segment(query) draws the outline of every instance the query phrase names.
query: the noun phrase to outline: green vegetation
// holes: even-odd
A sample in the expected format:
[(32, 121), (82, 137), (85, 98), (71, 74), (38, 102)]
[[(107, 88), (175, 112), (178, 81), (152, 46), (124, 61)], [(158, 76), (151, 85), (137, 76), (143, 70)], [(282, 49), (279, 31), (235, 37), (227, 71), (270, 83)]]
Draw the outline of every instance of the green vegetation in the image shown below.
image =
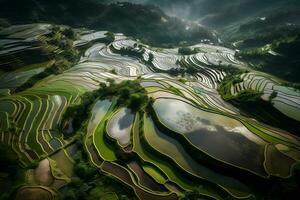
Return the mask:
[(153, 53), (149, 53), (149, 58), (148, 62), (151, 63), (153, 62), (154, 58), (154, 57)]
[(182, 47), (178, 48), (178, 53), (182, 55), (190, 55), (195, 54), (201, 52), (202, 52), (200, 48), (193, 48), (193, 49), (190, 47)]
[(25, 175), (26, 170), (35, 168), (36, 164), (30, 166), (26, 168), (24, 168), (20, 167), (18, 161), (18, 157), (15, 153), (11, 148), (10, 146), (5, 146), (7, 145), (0, 144), (0, 152), (1, 150), (0, 160), (1, 164), (0, 169), (0, 199), (3, 200), (9, 200), (14, 198), (16, 193), (17, 189), (24, 185), (26, 174)]
[[(97, 200), (101, 199), (106, 196), (107, 193), (113, 193), (121, 199), (135, 199), (133, 191), (128, 188), (123, 186), (122, 184), (111, 177), (107, 175), (102, 174), (99, 169), (91, 164), (88, 157), (84, 151), (80, 150), (76, 154), (74, 158), (75, 163), (74, 170), (74, 177), (72, 177), (71, 182), (63, 191), (60, 195), (56, 197), (56, 200)], [(78, 146), (82, 149), (83, 149), (83, 146)]]
[(98, 91), (98, 92), (100, 99), (107, 99), (116, 98), (117, 100), (117, 105), (127, 107), (134, 111), (144, 110), (150, 101), (150, 99), (148, 98), (146, 90), (139, 84), (140, 80), (126, 81), (116, 84), (114, 80), (108, 80), (109, 84), (109, 87), (105, 84), (100, 84), (101, 88)]
[[(76, 27), (84, 26), (93, 29), (103, 29), (118, 33), (121, 32), (125, 34), (139, 39), (144, 43), (150, 44), (154, 46), (170, 47), (178, 44), (182, 41), (185, 41), (189, 44), (200, 42), (201, 39), (207, 39), (216, 40), (213, 34), (208, 30), (195, 24), (191, 25), (189, 30), (186, 30), (187, 23), (177, 18), (167, 16), (159, 7), (151, 5), (141, 5), (129, 3), (118, 3), (107, 5), (103, 4), (99, 1), (89, 0), (75, 2), (71, 0), (66, 0), (62, 2), (58, 0), (54, 0), (50, 2), (39, 2), (28, 0), (24, 0), (16, 4), (8, 0), (0, 2), (6, 6), (1, 6), (0, 11), (2, 17), (7, 19), (8, 23), (17, 24), (44, 22), (48, 22), (58, 24), (64, 24)], [(18, 11), (18, 15), (15, 15), (16, 11)], [(62, 6), (57, 7), (58, 3)], [(80, 18), (77, 16), (80, 12)], [(68, 8), (66, 12), (65, 8)]]
[(90, 112), (92, 105), (96, 99), (116, 99), (117, 105), (121, 107), (121, 106), (130, 108), (132, 111), (136, 112), (140, 110), (144, 110), (151, 101), (148, 97), (145, 89), (139, 85), (140, 80), (128, 81), (124, 81), (120, 83), (116, 84), (114, 80), (108, 78), (108, 87), (105, 83), (101, 83), (99, 89), (92, 92), (88, 92), (81, 96), (81, 104), (72, 106), (67, 109), (63, 117), (62, 124), (64, 126), (67, 124), (72, 123), (73, 125), (74, 133), (81, 128), (83, 122), (87, 120), (89, 116), (86, 114)]
[(272, 92), (269, 98), (269, 101), (265, 101), (261, 99), (263, 93), (258, 91), (249, 89), (247, 90), (243, 90), (234, 95), (231, 92), (231, 88), (236, 84), (243, 82), (243, 79), (240, 78), (241, 74), (236, 74), (238, 75), (233, 75), (225, 77), (225, 79), (221, 82), (219, 86), (218, 91), (222, 98), (226, 101), (228, 101), (239, 108), (242, 112), (251, 117), (257, 119), (257, 120), (270, 125), (276, 127), (286, 130), (296, 135), (298, 135), (300, 128), (299, 122), (286, 116), (282, 113), (277, 110), (273, 105), (272, 100), (277, 97), (278, 93), (275, 91)]
[(288, 87), (294, 88), (296, 90), (300, 91), (300, 83), (294, 83), (286, 82), (288, 83), (284, 83), (281, 85)]
[(270, 103), (274, 98), (276, 98), (278, 94), (276, 91), (273, 91), (270, 96), (269, 99)]
[(106, 37), (105, 37), (103, 42), (107, 44), (108, 44), (112, 43), (115, 39), (114, 33), (113, 33), (109, 31), (109, 32), (106, 33)]
[(254, 90), (245, 90), (239, 93), (235, 96), (228, 99), (228, 100), (240, 102), (257, 102), (261, 97), (263, 93), (262, 92), (258, 92)]
[(15, 90), (16, 93), (19, 92), (23, 91), (34, 86), (36, 83), (45, 78), (51, 75), (56, 75), (61, 73), (68, 69), (72, 66), (72, 63), (67, 60), (63, 59), (62, 60), (58, 60), (49, 66), (42, 72), (33, 76), (23, 84), (17, 88)]
[(242, 80), (240, 77), (241, 74), (238, 74), (234, 75), (230, 75), (225, 77), (220, 84), (218, 90), (219, 94), (221, 95), (223, 99), (227, 101), (231, 100), (235, 98), (231, 93), (231, 88), (232, 86), (241, 82), (243, 82), (243, 78)]
[[(235, 55), (233, 49), (211, 45), (221, 36), (187, 20), (180, 20), (166, 15), (156, 6), (121, 3), (107, 5), (91, 0), (39, 1), (25, 0), (18, 4), (3, 0), (7, 6), (0, 9), (7, 21), (0, 21), (0, 29), (9, 23), (40, 22), (67, 24), (73, 27), (50, 25), (22, 25), (3, 30), (2, 35), (12, 30), (17, 40), (35, 41), (31, 36), (37, 32), (36, 42), (30, 45), (35, 51), (22, 50), (24, 43), (20, 41), (8, 43), (7, 51), (13, 51), (7, 58), (5, 51), (2, 57), (12, 62), (3, 62), (7, 69), (0, 67), (5, 86), (0, 87), (0, 163), (0, 200), (13, 200), (16, 193), (20, 196), (20, 186), (43, 185), (43, 189), (54, 190), (57, 195), (49, 193), (49, 197), (59, 200), (117, 200), (156, 199), (160, 200), (189, 199), (267, 199), (292, 199), (291, 195), (298, 195), (300, 143), (295, 135), (299, 135), (300, 127), (298, 119), (300, 108), (297, 103), (300, 98), (299, 92), (283, 86), (290, 86), (300, 89), (298, 83), (288, 83), (254, 70), (245, 74), (246, 64), (237, 60), (236, 55), (251, 63), (253, 68), (264, 71), (271, 70), (271, 64), (284, 66), (288, 57), (296, 67), (299, 63), (299, 37), (291, 33), (274, 37), (266, 46), (267, 36), (256, 42), (247, 40), (233, 44), (237, 48), (241, 47), (241, 51)], [(264, 22), (239, 27), (241, 32), (261, 27)], [(142, 43), (171, 48), (179, 45), (178, 53), (175, 49), (157, 49)], [(17, 81), (21, 86), (14, 90), (10, 82)], [(206, 45), (200, 43), (201, 49), (188, 45), (200, 41)], [(33, 190), (33, 197), (37, 197), (42, 191)], [(20, 17), (10, 11), (20, 9)], [(47, 177), (46, 183), (36, 179)], [(26, 73), (33, 68), (34, 73), (29, 72), (30, 80)], [(26, 82), (18, 80), (24, 75)], [(7, 43), (8, 36), (0, 42)], [(114, 31), (105, 33), (99, 29)], [(121, 32), (126, 35), (114, 34)], [(292, 70), (287, 73), (297, 72)]]
[(298, 56), (300, 52), (300, 35), (298, 34), (291, 36), (283, 36), (278, 39), (274, 39), (271, 43), (263, 46), (246, 47), (236, 55), (243, 60), (251, 63), (251, 67), (257, 70), (264, 71), (289, 81), (298, 83), (300, 80), (298, 75), (300, 71), (298, 66), (300, 62)]
[(125, 55), (135, 57), (142, 59), (143, 57), (143, 53), (145, 52), (141, 50), (139, 51), (138, 51), (131, 47), (123, 47), (119, 50), (121, 51), (115, 51), (118, 52), (123, 56)]
[[(74, 31), (70, 28), (62, 28), (58, 26), (54, 26), (50, 34), (46, 35), (46, 39), (41, 40), (41, 47), (46, 55), (48, 55), (48, 59), (53, 60), (55, 62), (46, 67), (46, 69), (42, 72), (33, 76), (22, 85), (15, 89), (15, 92), (20, 92), (32, 87), (39, 81), (51, 75), (55, 75), (63, 73), (66, 70), (72, 67), (77, 60), (79, 53), (73, 46), (73, 41), (76, 37)], [(60, 53), (53, 53), (54, 50)]]

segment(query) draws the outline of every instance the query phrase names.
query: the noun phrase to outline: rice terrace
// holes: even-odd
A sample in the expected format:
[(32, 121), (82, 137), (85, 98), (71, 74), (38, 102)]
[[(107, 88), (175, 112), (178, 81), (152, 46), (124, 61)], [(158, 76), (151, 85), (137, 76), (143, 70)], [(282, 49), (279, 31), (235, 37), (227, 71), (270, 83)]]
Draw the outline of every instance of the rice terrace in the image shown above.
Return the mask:
[[(63, 199), (112, 200), (138, 199), (145, 200), (209, 199), (222, 200), (255, 200), (298, 199), (300, 188), (300, 112), (299, 68), (299, 61), (286, 51), (300, 52), (300, 25), (295, 22), (291, 31), (287, 31), (271, 44), (262, 44), (261, 40), (267, 40), (262, 28), (259, 29), (259, 39), (239, 27), (251, 26), (257, 28), (257, 19), (245, 19), (223, 27), (215, 25), (208, 28), (188, 19), (182, 20), (166, 15), (170, 12), (166, 4), (148, 1), (129, 3), (98, 2), (94, 0), (85, 2), (59, 1), (25, 0), (26, 4), (32, 6), (32, 12), (16, 12), (12, 2), (23, 4), (19, 1), (0, 0), (2, 6), (6, 6), (10, 11), (0, 11), (0, 139), (1, 159), (0, 182), (0, 199), (33, 200)], [(127, 12), (144, 13), (140, 19), (127, 19)], [(286, 73), (276, 71), (277, 64), (284, 68), (282, 59), (286, 59)], [(54, 14), (61, 9), (68, 13), (61, 18)], [(73, 16), (73, 11), (78, 12), (82, 5), (82, 16)], [(101, 15), (94, 14), (98, 5), (103, 11)], [(91, 16), (99, 20), (100, 26), (96, 25)], [(294, 12), (293, 19), (299, 16), (300, 23), (300, 12)], [(139, 23), (145, 18), (151, 25)], [(258, 3), (262, 9), (272, 9)], [(134, 29), (130, 20), (137, 24)], [(229, 35), (222, 37), (221, 32)], [(176, 6), (185, 6), (179, 2)], [(193, 5), (197, 1), (188, 1)], [(106, 13), (115, 13), (114, 17)], [(55, 12), (50, 10), (59, 7)], [(103, 21), (110, 20), (111, 24)]]

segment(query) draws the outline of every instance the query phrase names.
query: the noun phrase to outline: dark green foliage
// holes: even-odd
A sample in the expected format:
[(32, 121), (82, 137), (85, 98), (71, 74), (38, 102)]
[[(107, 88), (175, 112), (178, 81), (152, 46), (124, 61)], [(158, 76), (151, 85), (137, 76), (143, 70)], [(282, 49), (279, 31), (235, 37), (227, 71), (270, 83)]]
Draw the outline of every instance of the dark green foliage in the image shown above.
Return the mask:
[(275, 98), (277, 97), (278, 93), (275, 91), (273, 91), (270, 96), (269, 99), (269, 101), (271, 101)]
[(300, 90), (300, 83), (285, 83), (281, 85), (289, 87), (296, 89), (294, 90)]
[[(72, 67), (77, 60), (79, 53), (73, 46), (73, 40), (76, 37), (74, 31), (70, 28), (63, 28), (58, 26), (54, 26), (51, 33), (46, 36), (47, 39), (41, 41), (41, 46), (45, 54), (48, 55), (48, 60), (54, 60), (53, 64), (49, 66), (42, 72), (33, 76), (27, 81), (16, 89), (15, 92), (20, 92), (29, 88), (30, 88), (39, 81), (45, 78), (50, 75), (55, 75), (63, 73), (66, 70)], [(49, 50), (48, 46), (54, 46), (59, 53), (52, 53), (53, 50)]]
[[(265, 101), (261, 99), (258, 99), (254, 101), (241, 102), (241, 101), (237, 102), (231, 101), (232, 103), (238, 107), (243, 114), (247, 116), (255, 119), (266, 124), (285, 130), (286, 130), (291, 133), (299, 136), (300, 130), (300, 124), (298, 121), (288, 117), (279, 111), (272, 105), (270, 99), (269, 101)], [(272, 95), (275, 96), (275, 93)]]
[[(17, 167), (18, 169), (17, 163), (18, 165), (17, 159), (18, 161), (18, 157), (17, 156), (9, 146), (4, 145), (0, 145), (0, 153), (1, 151), (0, 158), (0, 164), (1, 162), (0, 170), (1, 172), (9, 170), (8, 171), (14, 172), (14, 168)], [(7, 134), (11, 134), (9, 133), (4, 133)]]
[(111, 72), (109, 73), (111, 73), (116, 75), (117, 73), (115, 69), (113, 69), (109, 71)]
[[(70, 106), (66, 111), (63, 116), (61, 124), (61, 128), (64, 133), (64, 137), (70, 137), (79, 130), (80, 130), (83, 125), (89, 117), (89, 114), (92, 106), (96, 99), (116, 99), (118, 106), (122, 106), (130, 108), (132, 111), (136, 112), (140, 110), (144, 110), (151, 101), (148, 97), (145, 89), (139, 85), (139, 80), (129, 81), (124, 81), (118, 84), (117, 85), (113, 79), (108, 79), (107, 81), (109, 85), (108, 86), (104, 83), (101, 83), (99, 89), (92, 92), (88, 92), (81, 96), (81, 103), (77, 105)], [(73, 133), (65, 133), (66, 125), (69, 125), (72, 124), (73, 129)]]
[(69, 28), (64, 29), (62, 32), (62, 34), (66, 36), (68, 38), (74, 40), (76, 39), (76, 33), (72, 30), (74, 29), (67, 27)]
[(153, 62), (154, 58), (154, 57), (153, 53), (149, 53), (149, 58), (148, 62), (151, 62), (149, 63)]
[[(18, 158), (14, 151), (12, 150), (10, 146), (8, 146), (1, 144), (0, 147), (0, 164), (1, 162), (0, 168), (0, 172), (2, 175), (0, 179), (0, 199), (3, 200), (8, 200), (12, 199), (14, 195), (16, 190), (21, 186), (23, 185), (25, 177), (25, 169), (21, 168), (18, 163)], [(5, 175), (6, 176), (4, 179), (2, 176)], [(9, 133), (4, 133), (7, 134), (11, 134)]]
[(75, 133), (83, 126), (84, 122), (88, 119), (89, 115), (88, 114), (91, 108), (91, 106), (97, 97), (97, 93), (95, 92), (88, 92), (81, 96), (81, 100), (80, 104), (71, 106), (66, 110), (63, 116), (62, 120), (61, 129), (63, 129), (64, 135), (65, 137), (69, 137), (73, 135), (70, 133), (65, 133), (64, 130), (66, 125), (72, 125), (73, 129), (73, 134)]
[(32, 87), (39, 81), (51, 75), (56, 75), (61, 73), (66, 70), (70, 68), (72, 64), (66, 60), (58, 60), (53, 64), (48, 67), (42, 72), (33, 76), (27, 81), (23, 84), (17, 88), (16, 88), (15, 92), (20, 92)]
[(176, 45), (181, 41), (186, 41), (190, 43), (198, 42), (202, 39), (207, 39), (216, 40), (212, 33), (208, 30), (195, 24), (191, 25), (189, 30), (186, 30), (187, 23), (175, 18), (169, 17), (162, 12), (159, 7), (148, 5), (140, 5), (129, 3), (115, 4), (107, 5), (101, 4), (101, 1), (89, 0), (79, 0), (75, 1), (71, 0), (60, 1), (60, 0), (45, 1), (19, 0), (18, 2), (7, 0), (2, 0), (0, 8), (1, 17), (6, 18), (8, 22), (21, 24), (28, 23), (44, 22), (69, 25), (73, 27), (80, 27), (84, 26), (91, 29), (98, 29), (109, 30), (115, 32), (121, 32), (125, 34), (139, 39), (144, 42), (157, 46), (163, 46)]
[(218, 88), (218, 91), (222, 98), (227, 101), (232, 100), (234, 98), (235, 98), (231, 93), (231, 86), (235, 84), (239, 83), (243, 81), (240, 77), (241, 73), (240, 75), (239, 73), (234, 75), (229, 75), (224, 78), (220, 84)]
[(72, 181), (73, 184), (76, 185), (80, 185), (82, 181), (82, 180), (87, 181), (91, 180), (98, 172), (99, 174), (99, 170), (96, 168), (92, 166), (86, 162), (84, 162), (80, 159), (75, 160), (77, 161), (76, 166), (75, 164), (74, 170), (75, 174), (79, 177), (76, 179), (75, 177)]
[(181, 47), (178, 48), (178, 53), (182, 55), (190, 55), (202, 52), (206, 53), (204, 52), (206, 51), (204, 51), (200, 48), (199, 47), (193, 48), (185, 46)]
[[(233, 41), (242, 40), (238, 45), (241, 50), (237, 55), (243, 60), (250, 63), (252, 68), (269, 73), (291, 82), (300, 82), (299, 76), (300, 70), (299, 66), (300, 62), (299, 58), (300, 48), (300, 28), (297, 24), (292, 25), (293, 21), (300, 21), (300, 11), (299, 8), (291, 11), (280, 10), (277, 12), (266, 17), (266, 20), (262, 20), (258, 19), (241, 26), (237, 38)], [(276, 52), (278, 55), (269, 54), (269, 50)]]
[(144, 50), (141, 49), (137, 50), (131, 47), (123, 47), (118, 51), (114, 49), (112, 50), (115, 52), (119, 53), (123, 56), (125, 55), (140, 58), (138, 59), (142, 59), (143, 57)]
[(106, 39), (105, 37), (103, 42), (107, 44), (108, 44), (112, 43), (115, 39), (115, 37), (113, 33), (111, 32), (107, 32), (106, 35)]
[(262, 122), (270, 125), (276, 127), (286, 130), (298, 136), (300, 129), (299, 123), (295, 120), (288, 117), (282, 113), (277, 110), (271, 103), (272, 99), (276, 98), (277, 92), (273, 91), (270, 97), (268, 102), (261, 99), (262, 93), (257, 91), (249, 90), (245, 90), (239, 93), (235, 97), (231, 93), (231, 85), (237, 84), (241, 82), (240, 74), (237, 75), (227, 76), (221, 83), (218, 89), (218, 91), (224, 100), (228, 101), (239, 108), (243, 114), (250, 117)]
[[(265, 51), (263, 51), (259, 48), (257, 49), (253, 49), (242, 51), (237, 55), (243, 60), (251, 63), (250, 67), (254, 68), (254, 69), (269, 73), (284, 79), (288, 81), (295, 82), (300, 82), (300, 79), (298, 75), (300, 72), (300, 68), (298, 67), (300, 63), (300, 61), (296, 55), (293, 56), (293, 52), (298, 52), (298, 50), (294, 50), (292, 49), (297, 47), (296, 46), (288, 48), (289, 47), (282, 47), (285, 46), (290, 46), (286, 44), (285, 45), (281, 44), (282, 45), (278, 45), (282, 48), (281, 50), (282, 52), (287, 51), (292, 52), (288, 54), (281, 54), (276, 56), (272, 55)], [(299, 46), (296, 48), (300, 47), (300, 44)], [(280, 53), (279, 51), (276, 53)]]
[(236, 95), (232, 95), (231, 92), (231, 86), (232, 86), (244, 81), (240, 77), (241, 74), (235, 74), (237, 75), (232, 75), (226, 76), (220, 84), (218, 88), (218, 91), (222, 98), (227, 101), (233, 102), (239, 104), (239, 103), (256, 102), (260, 100), (263, 94), (264, 93), (253, 90), (244, 90), (240, 92)]
[(178, 53), (182, 55), (189, 55), (198, 53), (197, 49), (195, 48), (193, 49), (189, 47), (181, 47), (178, 49)]
[[(75, 161), (74, 172), (75, 173), (70, 182), (61, 192), (56, 198), (56, 200), (98, 200), (102, 197), (108, 192), (114, 192), (120, 197), (124, 197), (128, 199), (135, 199), (134, 194), (132, 190), (124, 186), (120, 183), (114, 179), (109, 176), (102, 174), (100, 170), (91, 164), (89, 161), (88, 155), (83, 151), (78, 151), (74, 158)], [(83, 149), (82, 145), (79, 149)]]
[(132, 110), (135, 111), (142, 109), (147, 105), (149, 101), (146, 90), (142, 87), (140, 86), (139, 81), (140, 80), (128, 81), (124, 81), (118, 84), (117, 84), (113, 81), (108, 81), (110, 82), (109, 86), (103, 85), (102, 86), (98, 91), (99, 97), (103, 99), (108, 98), (117, 98), (117, 101), (118, 105), (122, 106), (126, 106)]
[(258, 92), (254, 90), (243, 90), (243, 91), (239, 93), (235, 96), (231, 97), (229, 100), (233, 101), (242, 102), (256, 102), (260, 99), (263, 94), (262, 92)]
[(189, 55), (193, 54), (193, 50), (189, 47), (181, 47), (178, 49), (178, 53), (184, 55)]

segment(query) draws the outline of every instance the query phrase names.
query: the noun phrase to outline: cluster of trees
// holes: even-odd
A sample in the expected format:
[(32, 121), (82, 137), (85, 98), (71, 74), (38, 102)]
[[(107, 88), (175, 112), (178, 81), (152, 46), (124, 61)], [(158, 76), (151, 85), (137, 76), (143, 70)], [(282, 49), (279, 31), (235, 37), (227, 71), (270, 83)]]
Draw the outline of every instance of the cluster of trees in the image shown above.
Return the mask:
[[(46, 40), (41, 40), (40, 44), (45, 54), (48, 55), (48, 59), (54, 60), (54, 63), (49, 66), (42, 72), (33, 76), (23, 84), (17, 88), (16, 88), (15, 92), (19, 92), (27, 89), (31, 87), (40, 80), (50, 75), (55, 75), (60, 74), (66, 70), (72, 67), (78, 58), (79, 52), (73, 46), (73, 41), (76, 37), (75, 32), (70, 28), (63, 28), (58, 26), (54, 26), (51, 32), (46, 36)], [(53, 46), (61, 53), (53, 53), (49, 46)]]
[(135, 48), (129, 47), (122, 47), (119, 52), (122, 56), (126, 55), (129, 56), (136, 57), (140, 59), (144, 58), (143, 57), (144, 50), (141, 49), (137, 50)]
[(195, 54), (200, 52), (202, 51), (198, 48), (194, 48), (194, 49), (190, 47), (182, 47), (178, 48), (178, 53), (182, 55), (190, 55)]
[(285, 86), (293, 88), (296, 90), (299, 90), (300, 92), (300, 83), (294, 83), (286, 82), (288, 83), (284, 83), (283, 86)]
[[(73, 130), (73, 134), (82, 128), (83, 123), (87, 120), (89, 116), (87, 113), (89, 113), (93, 104), (96, 99), (116, 99), (118, 106), (122, 106), (130, 108), (132, 111), (136, 112), (140, 110), (144, 110), (152, 100), (148, 98), (146, 90), (139, 84), (139, 80), (128, 81), (124, 81), (118, 84), (112, 79), (108, 79), (108, 85), (102, 82), (99, 89), (92, 92), (88, 92), (81, 96), (81, 103), (77, 105), (71, 106), (67, 109), (63, 116), (61, 126), (61, 130), (68, 129), (64, 126), (72, 124)], [(69, 133), (64, 133), (65, 137), (69, 137), (73, 135)]]
[[(118, 51), (112, 47), (111, 48), (112, 51), (118, 53), (119, 53), (123, 56), (125, 55), (139, 58), (140, 59), (145, 62), (145, 63), (149, 65), (153, 65), (153, 63), (152, 63), (154, 59), (154, 54), (150, 52), (148, 61), (145, 61), (143, 57), (145, 50), (141, 44), (139, 45), (136, 43), (135, 43), (133, 48), (131, 47), (123, 47)], [(136, 49), (137, 48), (139, 49)]]
[(188, 74), (192, 74), (192, 75), (200, 71), (196, 68), (191, 65), (184, 63), (185, 62), (181, 60), (177, 60), (176, 63), (176, 65), (180, 66), (180, 68), (173, 68), (167, 71), (167, 73), (173, 76), (177, 76), (179, 75), (183, 76), (187, 73)]
[(250, 117), (262, 122), (270, 125), (276, 127), (286, 130), (296, 135), (299, 135), (300, 127), (299, 122), (293, 119), (288, 117), (276, 109), (272, 104), (272, 100), (278, 96), (276, 91), (272, 92), (270, 96), (268, 101), (263, 100), (261, 97), (263, 93), (257, 91), (251, 90), (246, 90), (239, 93), (234, 97), (231, 93), (231, 86), (235, 84), (239, 83), (244, 80), (241, 79), (239, 74), (235, 75), (228, 76), (223, 80), (219, 86), (218, 91), (224, 100), (228, 101), (239, 108), (242, 112), (246, 114)]
[(134, 193), (130, 188), (124, 187), (121, 183), (109, 176), (102, 174), (101, 171), (90, 163), (88, 156), (82, 149), (85, 149), (79, 141), (78, 145), (80, 150), (77, 153), (74, 158), (75, 162), (74, 169), (74, 175), (71, 179), (71, 181), (56, 198), (56, 200), (98, 200), (102, 198), (107, 192), (115, 192), (119, 198), (124, 200), (135, 199)]
[[(52, 58), (52, 57), (57, 60), (60, 59), (65, 59), (71, 62), (72, 61), (77, 61), (79, 52), (74, 48), (73, 43), (73, 42), (77, 37), (76, 33), (74, 32), (72, 28), (68, 27), (66, 27), (54, 26), (51, 32), (47, 35), (46, 36), (46, 40), (41, 41), (42, 45), (41, 45), (46, 53)], [(59, 50), (57, 51), (62, 53), (55, 53), (54, 55), (51, 49), (47, 48), (49, 46), (53, 46)]]
[[(32, 165), (25, 168), (20, 167), (18, 155), (14, 152), (11, 146), (0, 144), (0, 164), (1, 162), (0, 169), (0, 175), (1, 173), (0, 182), (0, 200), (8, 200), (15, 199), (16, 192), (19, 188), (23, 186), (26, 178), (26, 170), (36, 168), (38, 161), (34, 161)], [(4, 134), (10, 134), (12, 133), (8, 132)]]
[(14, 92), (20, 92), (32, 87), (33, 86), (39, 81), (51, 75), (59, 74), (68, 69), (72, 66), (72, 62), (68, 62), (70, 61), (63, 59), (59, 59), (61, 60), (56, 60), (54, 63), (49, 66), (42, 72), (33, 76), (23, 84), (16, 88)]
[(129, 108), (133, 111), (138, 111), (145, 108), (151, 100), (148, 98), (146, 90), (139, 84), (140, 80), (126, 81), (124, 81), (120, 82), (122, 83), (116, 84), (114, 80), (110, 79), (107, 81), (109, 82), (109, 86), (103, 83), (100, 85), (101, 87), (98, 91), (100, 98), (116, 98), (117, 100), (117, 104), (121, 106), (125, 106)]
[(102, 40), (105, 40), (103, 41), (105, 44), (109, 44), (113, 42), (115, 39), (114, 33), (113, 33), (109, 31), (109, 32), (106, 33), (106, 37)]
[(148, 5), (141, 5), (123, 2), (109, 5), (102, 4), (102, 1), (88, 0), (78, 0), (75, 2), (71, 0), (59, 1), (61, 0), (43, 1), (22, 0), (17, 3), (8, 0), (1, 0), (0, 12), (3, 18), (6, 18), (9, 23), (14, 24), (48, 22), (58, 24), (65, 24), (74, 27), (80, 27), (84, 26), (91, 29), (95, 29), (110, 30), (114, 32), (121, 32), (127, 35), (138, 38), (145, 42), (154, 46), (161, 46), (176, 45), (181, 41), (186, 41), (189, 43), (194, 43), (199, 42), (203, 39), (207, 39), (216, 40), (215, 36), (209, 30), (197, 25), (190, 25), (190, 29), (186, 30), (187, 23), (177, 18), (167, 16), (159, 7)]
[(250, 102), (256, 102), (261, 100), (261, 96), (264, 94), (261, 92), (260, 92), (253, 90), (244, 90), (242, 91), (235, 96), (233, 96), (228, 100), (233, 101), (234, 101), (238, 103), (243, 102), (245, 103)]
[[(77, 133), (77, 131), (84, 127), (83, 126), (84, 122), (88, 119), (89, 115), (86, 113), (90, 113), (91, 106), (97, 97), (98, 97), (96, 92), (95, 91), (93, 92), (87, 92), (81, 96), (81, 100), (80, 104), (75, 105), (68, 107), (63, 116), (61, 122), (61, 128), (63, 133), (65, 137), (69, 137), (76, 133)], [(70, 133), (66, 133), (65, 130), (68, 130), (67, 126), (72, 126), (74, 132)]]
[(226, 76), (220, 84), (218, 88), (218, 91), (222, 98), (227, 101), (230, 101), (238, 103), (241, 102), (254, 102), (259, 100), (262, 94), (261, 92), (258, 92), (254, 90), (246, 90), (242, 91), (236, 95), (232, 95), (231, 92), (231, 87), (236, 84), (243, 82), (243, 78), (242, 80), (240, 77), (241, 74), (236, 74), (232, 75)]
[[(269, 30), (268, 32), (259, 34), (244, 40), (239, 46), (243, 49), (237, 54), (242, 60), (251, 63), (251, 67), (256, 69), (262, 71), (272, 74), (288, 81), (295, 82), (300, 82), (300, 77), (296, 75), (300, 73), (300, 68), (298, 67), (300, 63), (298, 56), (300, 52), (300, 33), (299, 35), (300, 28), (295, 26), (286, 26), (283, 28), (279, 28), (275, 27), (272, 27), (272, 31)], [(278, 54), (274, 55), (268, 51), (270, 50)]]
[(149, 53), (149, 58), (148, 62), (151, 63), (153, 62), (154, 58), (154, 57), (153, 53)]

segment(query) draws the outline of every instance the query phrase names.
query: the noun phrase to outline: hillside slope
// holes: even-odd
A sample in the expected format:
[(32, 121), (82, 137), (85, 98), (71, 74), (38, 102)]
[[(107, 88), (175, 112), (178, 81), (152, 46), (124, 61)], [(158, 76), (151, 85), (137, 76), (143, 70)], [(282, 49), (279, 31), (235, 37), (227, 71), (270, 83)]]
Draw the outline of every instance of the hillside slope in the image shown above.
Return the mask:
[(88, 28), (109, 30), (115, 32), (121, 32), (141, 39), (145, 42), (157, 46), (165, 46), (182, 42), (194, 43), (198, 42), (202, 39), (208, 39), (215, 41), (214, 37), (211, 32), (198, 25), (187, 23), (177, 18), (173, 18), (168, 16), (156, 6), (150, 6), (127, 3), (119, 3), (107, 5), (103, 4), (99, 1), (91, 0), (84, 1), (60, 0), (47, 1), (43, 0), (0, 0), (0, 16), (3, 25), (5, 21), (12, 24), (18, 24), (43, 22), (70, 25), (74, 27), (84, 27)]

